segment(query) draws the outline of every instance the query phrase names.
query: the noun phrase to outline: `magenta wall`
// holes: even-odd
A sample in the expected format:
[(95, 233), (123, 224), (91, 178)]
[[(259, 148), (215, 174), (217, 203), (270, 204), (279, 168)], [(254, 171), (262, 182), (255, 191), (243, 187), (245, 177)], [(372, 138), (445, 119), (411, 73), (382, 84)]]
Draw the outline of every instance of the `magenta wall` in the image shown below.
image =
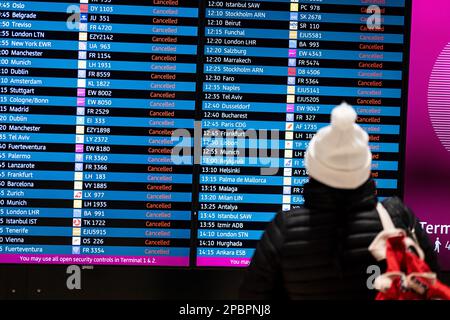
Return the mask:
[[(450, 270), (450, 249), (446, 249), (447, 241), (450, 245), (450, 230), (438, 227), (441, 225), (450, 225), (450, 152), (446, 149), (433, 128), (428, 109), (428, 90), (430, 77), (434, 66), (443, 49), (450, 43), (450, 0), (413, 0), (410, 69), (406, 156), (405, 195), (405, 203), (413, 209), (417, 216), (423, 221), (434, 226), (428, 226), (429, 236), (434, 246), (437, 236), (441, 243), (439, 256), (442, 268)], [(443, 88), (450, 91), (450, 83), (443, 83)], [(450, 116), (448, 121), (450, 133)], [(450, 115), (450, 104), (447, 109)]]

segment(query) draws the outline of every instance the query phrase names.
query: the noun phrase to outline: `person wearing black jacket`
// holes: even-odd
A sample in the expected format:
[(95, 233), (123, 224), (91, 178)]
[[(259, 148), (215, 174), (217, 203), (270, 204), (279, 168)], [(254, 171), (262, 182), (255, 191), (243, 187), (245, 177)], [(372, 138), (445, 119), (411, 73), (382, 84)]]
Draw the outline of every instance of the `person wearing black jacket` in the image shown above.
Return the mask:
[[(368, 144), (369, 139), (367, 133), (355, 123), (356, 113), (350, 105), (343, 104), (333, 110), (331, 125), (320, 130), (311, 141), (305, 157), (306, 165), (310, 179), (304, 187), (304, 204), (302, 208), (278, 213), (266, 229), (257, 247), (251, 263), (246, 272), (240, 291), (240, 298), (245, 299), (374, 299), (376, 292), (371, 286), (375, 272), (384, 273), (385, 262), (377, 262), (368, 251), (368, 247), (380, 231), (382, 227), (376, 208), (378, 201), (375, 182), (371, 177), (372, 156)], [(426, 261), (435, 273), (439, 269), (436, 257), (425, 233), (418, 220), (399, 198), (384, 199), (383, 204), (391, 216), (396, 227), (404, 229), (417, 240), (424, 252)]]

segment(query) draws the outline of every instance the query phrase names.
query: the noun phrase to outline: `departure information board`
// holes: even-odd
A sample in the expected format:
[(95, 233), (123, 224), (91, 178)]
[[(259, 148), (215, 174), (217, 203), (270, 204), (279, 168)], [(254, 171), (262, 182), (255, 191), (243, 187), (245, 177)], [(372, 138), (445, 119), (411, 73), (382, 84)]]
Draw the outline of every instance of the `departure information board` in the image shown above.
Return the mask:
[(250, 1), (113, 0), (80, 0), (72, 1), (0, 1), (0, 80), (0, 264), (89, 264), (182, 267), (244, 267), (248, 265), (265, 227), (278, 211), (287, 211), (303, 205), (302, 189), (307, 180), (303, 157), (309, 141), (317, 130), (327, 125), (332, 108), (345, 100), (357, 110), (359, 123), (369, 133), (373, 155), (373, 174), (380, 198), (401, 194), (409, 27), (408, 23), (409, 7), (404, 0), (257, 0)]

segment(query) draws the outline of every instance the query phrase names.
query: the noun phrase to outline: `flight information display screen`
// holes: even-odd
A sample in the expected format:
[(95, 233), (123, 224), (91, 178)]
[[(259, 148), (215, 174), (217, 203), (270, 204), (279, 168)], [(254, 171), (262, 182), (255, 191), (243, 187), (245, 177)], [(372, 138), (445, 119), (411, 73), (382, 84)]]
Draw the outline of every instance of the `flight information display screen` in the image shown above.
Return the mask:
[(302, 188), (307, 179), (303, 158), (308, 142), (317, 130), (328, 125), (332, 108), (344, 101), (354, 106), (359, 116), (358, 122), (369, 133), (373, 155), (373, 174), (380, 197), (401, 195), (408, 51), (409, 45), (408, 4), (403, 0), (257, 0), (250, 1), (115, 0), (80, 0), (76, 1), (0, 1), (0, 90), (0, 264), (88, 264), (187, 267), (244, 267), (248, 265), (265, 227), (278, 211), (293, 209), (303, 204)]

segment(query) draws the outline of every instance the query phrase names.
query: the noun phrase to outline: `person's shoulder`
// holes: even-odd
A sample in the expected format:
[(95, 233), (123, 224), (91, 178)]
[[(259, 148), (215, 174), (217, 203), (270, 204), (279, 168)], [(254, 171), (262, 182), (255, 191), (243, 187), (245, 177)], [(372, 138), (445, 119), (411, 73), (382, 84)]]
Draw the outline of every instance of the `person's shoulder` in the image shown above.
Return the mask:
[(414, 225), (416, 218), (414, 214), (404, 203), (399, 197), (392, 197), (385, 199), (382, 203), (383, 205), (389, 213), (393, 220), (395, 225), (400, 225), (400, 226), (408, 228)]
[(288, 211), (281, 211), (275, 216), (274, 221), (281, 229), (289, 229), (298, 226), (304, 225), (308, 223), (310, 218), (310, 213), (311, 213), (309, 209), (303, 207), (299, 207)]
[(261, 241), (267, 247), (271, 247), (281, 249), (286, 239), (290, 237), (293, 232), (300, 227), (304, 227), (307, 223), (309, 215), (309, 210), (305, 208), (300, 208), (287, 211), (281, 211), (277, 213), (271, 222), (266, 226), (265, 233)]
[(391, 197), (390, 197), (383, 200), (382, 203), (385, 206), (391, 206), (400, 207), (404, 207), (404, 203), (403, 202), (399, 197), (395, 196)]

